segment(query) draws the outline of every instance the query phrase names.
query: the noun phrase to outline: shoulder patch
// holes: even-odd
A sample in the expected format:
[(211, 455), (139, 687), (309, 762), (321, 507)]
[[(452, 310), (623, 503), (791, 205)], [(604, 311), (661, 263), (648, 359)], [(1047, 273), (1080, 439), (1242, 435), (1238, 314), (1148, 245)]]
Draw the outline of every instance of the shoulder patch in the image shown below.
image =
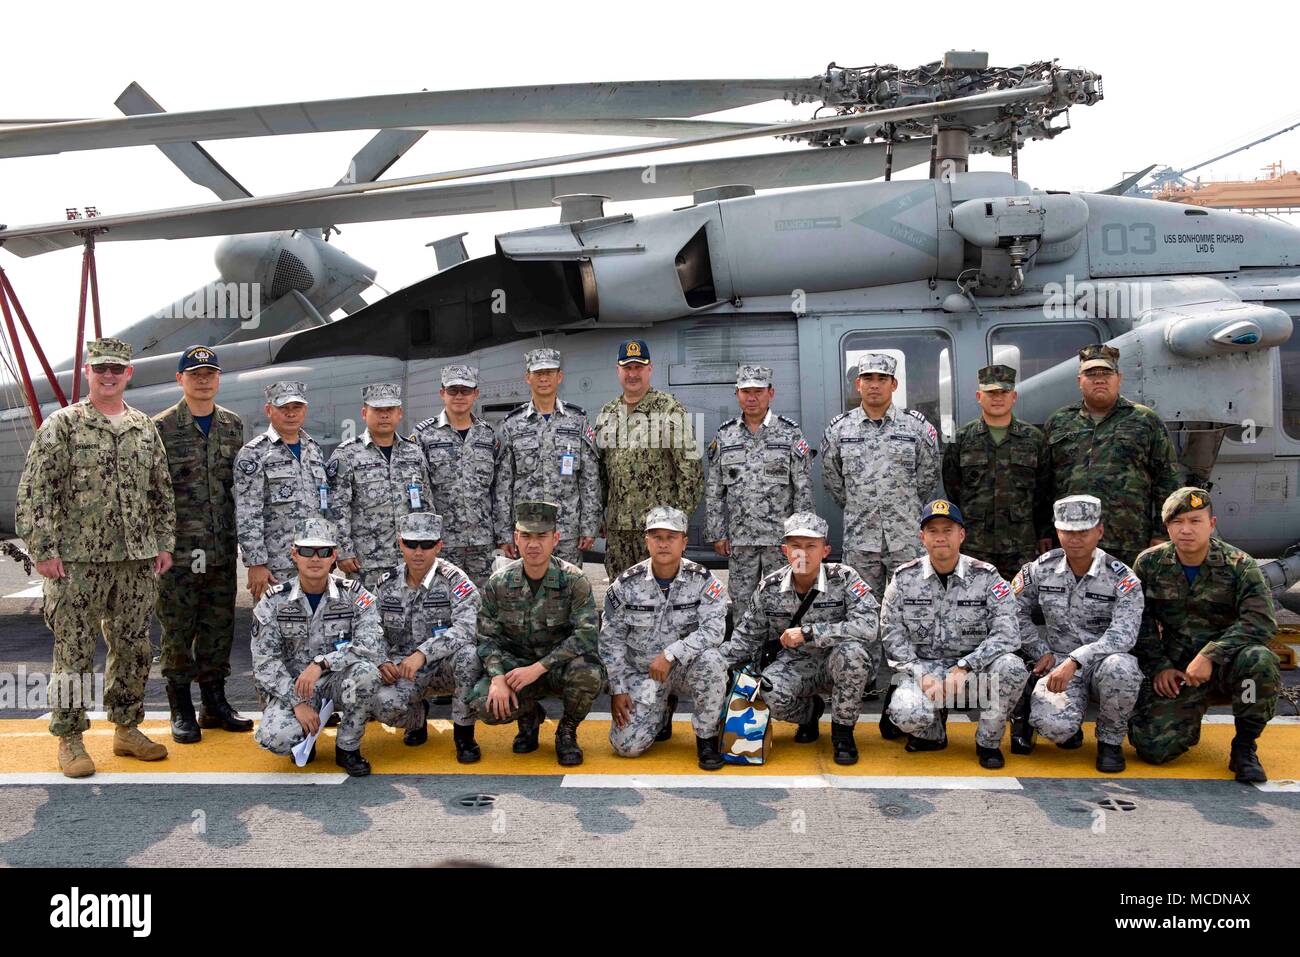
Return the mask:
[(715, 577), (711, 576), (709, 581), (703, 593), (703, 597), (710, 601), (716, 601), (719, 596), (723, 594), (725, 589), (720, 580)]
[(811, 450), (807, 441), (801, 437), (792, 447), (792, 452), (800, 459), (804, 459), (810, 454)]
[(259, 461), (254, 457), (250, 456), (237, 459), (237, 463), (239, 470), (245, 474), (251, 475), (257, 472), (259, 467)]
[(1018, 595), (1022, 592), (1027, 582), (1025, 574), (1025, 568), (1021, 568), (1023, 569), (1015, 575), (1011, 583), (1013, 592)]
[(363, 610), (370, 607), (375, 602), (375, 596), (363, 587), (359, 587), (354, 602), (357, 607)]
[(1128, 594), (1139, 582), (1135, 574), (1130, 573), (1116, 584), (1116, 589), (1121, 595)]
[(339, 469), (339, 459), (332, 457), (326, 466), (326, 471), (327, 477), (332, 479), (336, 477)]
[(1006, 581), (999, 578), (989, 589), (989, 593), (998, 601), (1004, 600), (1010, 592), (1011, 588)]
[(476, 589), (472, 581), (468, 576), (464, 576), (458, 584), (453, 588), (452, 593), (454, 599), (458, 602), (462, 601), (472, 594)]
[(853, 575), (847, 590), (850, 595), (854, 596), (856, 600), (861, 601), (871, 592), (869, 585), (859, 576)]

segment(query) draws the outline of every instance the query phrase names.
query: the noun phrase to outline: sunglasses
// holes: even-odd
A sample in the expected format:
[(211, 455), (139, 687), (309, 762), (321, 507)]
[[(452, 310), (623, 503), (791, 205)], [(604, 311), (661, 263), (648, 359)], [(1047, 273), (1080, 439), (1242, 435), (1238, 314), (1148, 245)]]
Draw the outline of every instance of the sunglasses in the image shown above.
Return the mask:
[(307, 558), (331, 558), (334, 554), (335, 548), (332, 546), (297, 546), (297, 550), (300, 557)]
[(99, 374), (121, 375), (126, 371), (127, 365), (112, 363), (99, 363), (91, 366), (91, 370)]
[(425, 540), (415, 541), (402, 539), (402, 543), (408, 548), (415, 550), (433, 550), (437, 545), (439, 540)]
[(468, 396), (472, 394), (476, 389), (463, 386), (451, 386), (443, 388), (448, 395), (459, 397)]

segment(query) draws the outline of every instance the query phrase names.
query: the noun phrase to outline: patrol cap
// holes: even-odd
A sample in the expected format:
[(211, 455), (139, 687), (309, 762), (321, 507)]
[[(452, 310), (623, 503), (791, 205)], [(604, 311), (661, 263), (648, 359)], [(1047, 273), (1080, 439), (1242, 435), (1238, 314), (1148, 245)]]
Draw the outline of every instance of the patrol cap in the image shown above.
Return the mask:
[(961, 511), (957, 506), (945, 499), (936, 499), (926, 504), (922, 511), (920, 519), (921, 528), (928, 520), (936, 518), (948, 518), (960, 525), (964, 528), (964, 521)]
[(478, 369), (467, 365), (458, 364), (444, 366), (441, 372), (441, 384), (444, 388), (457, 385), (473, 388), (478, 388)]
[(308, 518), (295, 534), (293, 542), (294, 546), (338, 546), (335, 525), (324, 518)]
[(652, 360), (646, 341), (638, 339), (632, 339), (622, 343), (619, 348), (617, 364), (621, 366), (632, 364), (648, 364)]
[(1118, 372), (1118, 361), (1120, 353), (1117, 348), (1101, 344), (1092, 344), (1082, 348), (1079, 352), (1080, 365), (1078, 372), (1082, 373), (1094, 368), (1105, 368)]
[(93, 340), (87, 343), (87, 355), (86, 364), (92, 366), (104, 364), (118, 364), (129, 365), (131, 361), (131, 345), (117, 338), (106, 337)]
[(292, 402), (308, 403), (305, 383), (298, 381), (280, 381), (265, 387), (264, 392), (267, 402), (274, 407), (278, 408)]
[(392, 383), (376, 383), (367, 385), (362, 388), (363, 404), (374, 408), (393, 408), (402, 406), (401, 385)]
[(1211, 500), (1209, 492), (1204, 489), (1195, 487), (1182, 487), (1167, 497), (1163, 504), (1161, 514), (1163, 523), (1167, 523), (1173, 518), (1186, 512), (1204, 509), (1211, 507)]
[(1017, 374), (1015, 368), (1002, 364), (996, 364), (981, 368), (977, 373), (978, 391), (1007, 391), (1016, 389)]
[(519, 503), (516, 507), (515, 522), (515, 530), (532, 533), (543, 533), (556, 531), (558, 509), (556, 505), (550, 502), (526, 501)]
[(654, 529), (665, 529), (677, 532), (686, 533), (688, 529), (688, 518), (682, 511), (674, 507), (664, 506), (655, 506), (648, 510), (646, 517), (645, 530), (648, 532)]
[(737, 370), (736, 389), (751, 388), (772, 388), (773, 372), (771, 368), (756, 365), (740, 364)]
[(786, 518), (783, 525), (783, 537), (808, 537), (825, 539), (828, 534), (828, 523), (819, 516), (812, 512), (797, 512)]
[(858, 364), (858, 376), (872, 373), (885, 374), (891, 376), (896, 376), (897, 360), (893, 357), (883, 353), (866, 353), (860, 357)]
[(209, 368), (220, 371), (220, 366), (216, 352), (208, 346), (200, 345), (189, 346), (182, 354), (178, 362), (178, 372), (183, 373), (194, 369)]
[(399, 523), (398, 529), (400, 538), (415, 541), (437, 541), (442, 539), (442, 520), (440, 515), (430, 512), (412, 512), (403, 516)]
[(530, 372), (549, 369), (561, 369), (561, 356), (560, 351), (552, 348), (539, 348), (525, 353), (525, 363), (526, 371)]
[(1058, 530), (1069, 531), (1085, 531), (1096, 527), (1101, 521), (1101, 501), (1096, 497), (1088, 495), (1071, 495), (1058, 500), (1054, 504), (1054, 525)]

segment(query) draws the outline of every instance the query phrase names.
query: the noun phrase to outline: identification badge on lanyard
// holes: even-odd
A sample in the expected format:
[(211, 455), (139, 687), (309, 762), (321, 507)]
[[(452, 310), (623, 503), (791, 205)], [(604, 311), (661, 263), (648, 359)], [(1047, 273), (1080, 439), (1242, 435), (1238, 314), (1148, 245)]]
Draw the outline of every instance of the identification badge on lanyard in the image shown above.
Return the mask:
[(350, 643), (350, 639), (341, 637), (333, 641), (333, 646), (335, 651), (341, 651), (347, 647)]
[(413, 510), (417, 510), (421, 508), (421, 504), (420, 487), (417, 478), (413, 476), (407, 487), (410, 505)]
[(323, 513), (328, 510), (328, 484), (321, 484), (318, 486), (320, 509)]
[(435, 624), (431, 626), (431, 636), (436, 637), (447, 631), (449, 626), (441, 624)]
[(566, 451), (560, 454), (560, 472), (561, 476), (569, 477), (575, 475), (576, 459), (576, 454), (572, 451)]

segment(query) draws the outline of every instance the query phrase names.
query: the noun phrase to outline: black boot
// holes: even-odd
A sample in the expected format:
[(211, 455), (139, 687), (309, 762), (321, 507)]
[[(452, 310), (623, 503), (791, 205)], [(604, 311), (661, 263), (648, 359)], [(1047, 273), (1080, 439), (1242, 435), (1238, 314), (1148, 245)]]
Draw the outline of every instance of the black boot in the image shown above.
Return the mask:
[(563, 766), (573, 766), (580, 765), (583, 760), (583, 753), (576, 740), (576, 736), (579, 720), (566, 715), (561, 718), (558, 725), (555, 738), (555, 749), (558, 763)]
[(831, 735), (833, 751), (833, 756), (835, 763), (843, 765), (851, 765), (857, 763), (859, 756), (854, 739), (854, 726), (831, 721)]
[(200, 726), (206, 729), (219, 728), (232, 732), (247, 732), (253, 729), (253, 720), (244, 718), (235, 711), (226, 699), (224, 689), (224, 679), (218, 678), (200, 682), (201, 706), (199, 721)]
[(986, 769), (998, 769), (1003, 767), (1005, 763), (1004, 757), (999, 747), (989, 748), (977, 745), (976, 747), (979, 764)]
[(191, 696), (190, 684), (169, 681), (166, 688), (170, 708), (171, 736), (175, 742), (183, 744), (195, 743), (201, 740), (200, 726), (196, 723), (195, 711)]
[(1072, 736), (1065, 741), (1057, 743), (1057, 747), (1066, 750), (1074, 750), (1081, 747), (1084, 740), (1083, 728), (1079, 728)]
[(723, 767), (725, 762), (718, 750), (718, 737), (707, 738), (696, 736), (698, 765), (701, 769), (709, 771), (717, 770)]
[(428, 738), (428, 726), (429, 704), (428, 700), (421, 700), (423, 719), (418, 728), (407, 729), (402, 739), (405, 746), (419, 746), (425, 744)]
[(1267, 776), (1257, 756), (1255, 737), (1243, 737), (1239, 730), (1232, 742), (1228, 769), (1234, 773), (1236, 781), (1244, 783), (1262, 783), (1267, 781)]
[(662, 726), (655, 738), (655, 742), (662, 742), (671, 739), (672, 735), (672, 720), (678, 704), (678, 697), (675, 695), (669, 695), (667, 699), (667, 712)]
[(1097, 770), (1104, 773), (1118, 773), (1124, 771), (1126, 767), (1126, 761), (1121, 745), (1104, 743), (1099, 741), (1097, 745), (1097, 753), (1095, 765)]
[(1036, 733), (1030, 723), (1031, 696), (1038, 679), (1031, 674), (1030, 678), (1010, 717), (1010, 749), (1013, 754), (1028, 755), (1034, 750)]
[(937, 751), (946, 749), (949, 743), (946, 734), (947, 709), (942, 709), (939, 715), (943, 734), (939, 740), (933, 740), (922, 738), (909, 734), (905, 751), (913, 752)]
[(475, 739), (475, 726), (471, 724), (466, 726), (457, 725), (453, 726), (454, 743), (458, 762), (465, 764), (477, 762), (481, 757), (481, 751)]
[(371, 771), (370, 763), (361, 755), (359, 748), (355, 750), (346, 750), (336, 745), (335, 752), (336, 764), (344, 769), (350, 777), (360, 777), (369, 775)]
[(896, 688), (892, 681), (884, 695), (879, 726), (881, 737), (886, 740), (894, 740), (903, 736), (904, 732), (895, 725), (888, 715), (888, 709)]
[(326, 728), (339, 726), (341, 719), (341, 715), (339, 710), (336, 709), (331, 712), (330, 718), (324, 723)]
[(820, 736), (819, 720), (825, 710), (824, 700), (818, 695), (813, 695), (813, 702), (812, 713), (809, 720), (799, 724), (793, 740), (798, 743), (810, 743), (816, 741)]
[(520, 717), (517, 721), (518, 732), (514, 739), (512, 749), (514, 753), (521, 754), (536, 751), (539, 746), (538, 736), (540, 724), (545, 718), (545, 713), (540, 703), (536, 703), (533, 715)]

